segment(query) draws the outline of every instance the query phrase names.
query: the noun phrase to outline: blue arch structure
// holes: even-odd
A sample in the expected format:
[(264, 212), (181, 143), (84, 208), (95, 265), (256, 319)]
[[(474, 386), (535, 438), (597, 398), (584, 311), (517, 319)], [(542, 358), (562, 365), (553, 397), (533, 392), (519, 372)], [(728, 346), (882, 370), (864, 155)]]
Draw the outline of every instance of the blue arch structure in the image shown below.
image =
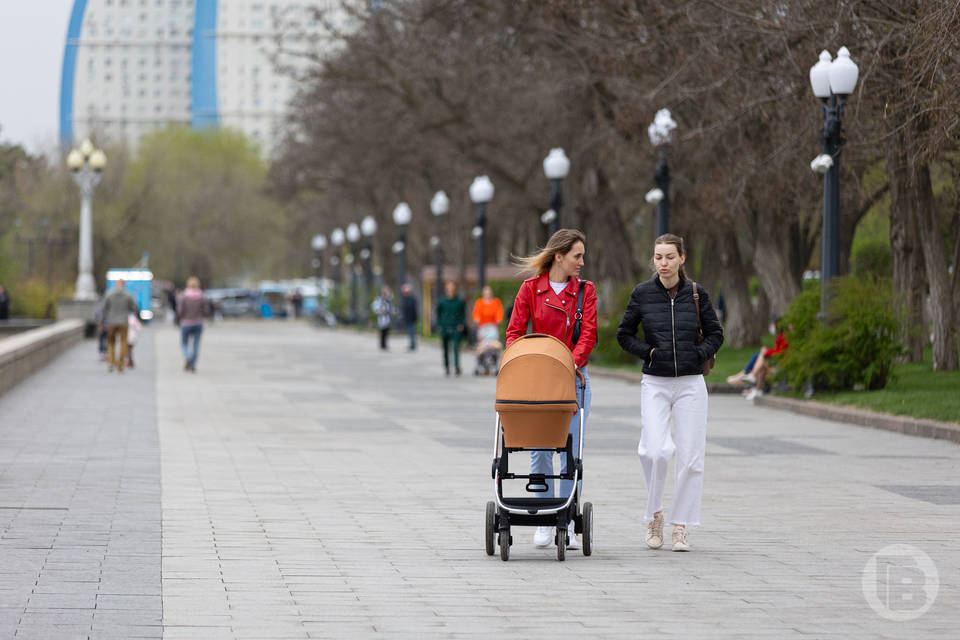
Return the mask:
[(216, 37), (218, 0), (196, 0), (192, 46), (191, 103), (191, 124), (193, 128), (200, 129), (217, 126), (219, 122), (217, 87), (217, 63), (216, 56), (217, 42)]
[(67, 33), (61, 79), (60, 102), (60, 143), (65, 147), (72, 145), (74, 136), (73, 125), (73, 112), (75, 77), (78, 47), (83, 18), (88, 0), (75, 0), (72, 11)]

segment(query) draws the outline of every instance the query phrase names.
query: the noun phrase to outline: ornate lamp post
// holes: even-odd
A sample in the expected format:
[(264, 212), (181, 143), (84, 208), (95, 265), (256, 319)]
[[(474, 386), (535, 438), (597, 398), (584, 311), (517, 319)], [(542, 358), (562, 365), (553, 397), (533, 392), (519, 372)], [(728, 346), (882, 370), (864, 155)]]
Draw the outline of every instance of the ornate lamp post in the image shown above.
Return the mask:
[(317, 255), (315, 259), (316, 272), (316, 276), (318, 280), (322, 281), (324, 276), (324, 251), (327, 245), (327, 239), (325, 235), (321, 234), (318, 234), (312, 237), (311, 246)]
[(469, 189), (469, 194), (472, 202), (477, 206), (477, 220), (472, 232), (473, 237), (477, 239), (478, 247), (477, 251), (478, 259), (478, 287), (481, 292), (485, 284), (486, 248), (485, 236), (486, 218), (486, 208), (494, 194), (494, 186), (487, 175), (475, 177)]
[(67, 164), (73, 173), (74, 179), (81, 192), (81, 219), (79, 239), (78, 277), (76, 282), (74, 300), (94, 300), (98, 298), (93, 271), (92, 216), (91, 200), (94, 189), (101, 179), (101, 173), (107, 162), (106, 156), (102, 150), (95, 148), (91, 140), (85, 139), (78, 149), (74, 149), (67, 155)]
[(355, 222), (348, 225), (346, 232), (346, 237), (349, 244), (350, 253), (348, 254), (347, 261), (350, 269), (351, 287), (351, 318), (354, 323), (359, 319), (358, 307), (358, 283), (359, 277), (357, 272), (358, 266), (356, 263), (361, 235), (359, 227)]
[[(551, 183), (552, 187), (551, 193), (550, 210), (541, 216), (541, 220), (548, 225), (548, 236), (552, 236), (559, 227), (561, 209), (563, 204), (562, 193), (562, 182), (567, 177), (570, 166), (570, 161), (565, 154), (563, 148), (552, 148), (543, 162), (544, 173)], [(549, 215), (552, 210), (553, 216)]]
[(406, 227), (410, 222), (412, 215), (409, 205), (405, 202), (400, 202), (393, 211), (392, 216), (395, 223), (399, 229), (399, 239), (393, 246), (393, 252), (399, 256), (399, 265), (397, 290), (399, 290), (406, 281)]
[(334, 290), (334, 296), (339, 297), (342, 279), (341, 252), (341, 247), (345, 241), (346, 237), (343, 229), (338, 227), (331, 234), (330, 241), (334, 248), (333, 254), (330, 259), (330, 263), (333, 268)]
[(648, 128), (648, 135), (652, 145), (658, 150), (658, 163), (655, 170), (654, 177), (655, 184), (662, 194), (657, 202), (655, 233), (657, 237), (669, 232), (669, 190), (670, 178), (668, 162), (668, 156), (669, 146), (672, 140), (672, 132), (677, 126), (668, 109), (660, 109), (655, 116), (654, 122)]
[[(366, 303), (369, 303), (373, 293), (373, 266), (372, 262), (373, 248), (373, 238), (377, 230), (377, 225), (376, 221), (373, 217), (368, 215), (362, 221), (360, 226), (364, 239), (364, 246), (360, 254), (362, 261), (364, 273), (366, 298), (365, 299)], [(364, 304), (365, 313), (369, 311), (368, 304)]]
[(814, 95), (822, 101), (823, 126), (820, 135), (823, 153), (815, 158), (811, 165), (812, 170), (824, 174), (824, 196), (822, 234), (821, 277), (821, 321), (827, 317), (829, 281), (839, 273), (838, 241), (839, 207), (839, 154), (845, 143), (842, 133), (842, 122), (843, 108), (847, 98), (854, 90), (858, 77), (858, 66), (851, 60), (848, 48), (842, 47), (833, 61), (829, 52), (825, 50), (821, 52), (819, 61), (809, 70), (810, 80)]
[(443, 295), (442, 272), (443, 268), (442, 227), (442, 222), (449, 210), (449, 200), (445, 192), (441, 190), (435, 193), (430, 203), (430, 208), (436, 223), (436, 234), (432, 237), (430, 242), (435, 250), (436, 275), (435, 290), (435, 299), (434, 308)]

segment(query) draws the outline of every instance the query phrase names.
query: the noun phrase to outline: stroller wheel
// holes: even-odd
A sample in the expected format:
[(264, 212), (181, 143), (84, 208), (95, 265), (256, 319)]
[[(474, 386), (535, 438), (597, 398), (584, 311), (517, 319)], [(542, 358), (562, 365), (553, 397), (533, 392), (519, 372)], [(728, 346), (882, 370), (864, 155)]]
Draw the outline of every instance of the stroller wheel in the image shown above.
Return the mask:
[(510, 539), (511, 537), (509, 529), (504, 530), (500, 530), (499, 534), (500, 554), (502, 561), (508, 561), (510, 553)]
[(485, 546), (486, 554), (492, 556), (495, 551), (496, 529), (495, 531), (496, 508), (493, 501), (489, 501), (486, 506), (485, 533)]
[(592, 552), (593, 511), (591, 502), (584, 502), (582, 512), (582, 551), (584, 556), (590, 556)]
[(565, 561), (565, 553), (567, 545), (567, 529), (558, 527), (557, 530), (557, 557), (558, 561)]

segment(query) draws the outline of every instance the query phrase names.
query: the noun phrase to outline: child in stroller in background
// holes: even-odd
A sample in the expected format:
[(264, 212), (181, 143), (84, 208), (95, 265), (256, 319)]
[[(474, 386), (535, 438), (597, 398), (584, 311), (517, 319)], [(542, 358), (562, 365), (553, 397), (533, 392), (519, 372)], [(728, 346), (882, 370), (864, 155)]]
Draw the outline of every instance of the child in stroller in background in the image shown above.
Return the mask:
[(476, 360), (476, 366), (474, 370), (474, 375), (497, 375), (498, 371), (498, 365), (502, 344), (499, 339), (499, 329), (498, 325), (492, 324), (486, 324), (478, 328), (477, 333)]
[(487, 285), (482, 288), (482, 296), (475, 301), (472, 312), (472, 319), (477, 328), (477, 344), (476, 348), (477, 362), (474, 375), (484, 375), (497, 374), (499, 357), (502, 346), (500, 339), (500, 325), (504, 317), (503, 308), (499, 299), (495, 298), (491, 287)]

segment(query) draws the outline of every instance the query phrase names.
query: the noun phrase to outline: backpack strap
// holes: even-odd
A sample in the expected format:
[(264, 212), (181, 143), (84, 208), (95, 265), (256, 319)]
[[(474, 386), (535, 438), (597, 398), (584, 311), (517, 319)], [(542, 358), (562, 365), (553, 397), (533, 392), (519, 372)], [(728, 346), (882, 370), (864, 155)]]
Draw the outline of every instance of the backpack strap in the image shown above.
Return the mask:
[(691, 281), (693, 288), (693, 296), (695, 304), (697, 314), (698, 322), (698, 342), (702, 342), (704, 338), (701, 317), (699, 300), (699, 296), (697, 284), (695, 281)]
[(576, 308), (574, 317), (575, 319), (572, 336), (573, 345), (576, 345), (579, 339), (581, 332), (583, 300), (584, 300), (585, 280), (580, 280), (577, 298)]

